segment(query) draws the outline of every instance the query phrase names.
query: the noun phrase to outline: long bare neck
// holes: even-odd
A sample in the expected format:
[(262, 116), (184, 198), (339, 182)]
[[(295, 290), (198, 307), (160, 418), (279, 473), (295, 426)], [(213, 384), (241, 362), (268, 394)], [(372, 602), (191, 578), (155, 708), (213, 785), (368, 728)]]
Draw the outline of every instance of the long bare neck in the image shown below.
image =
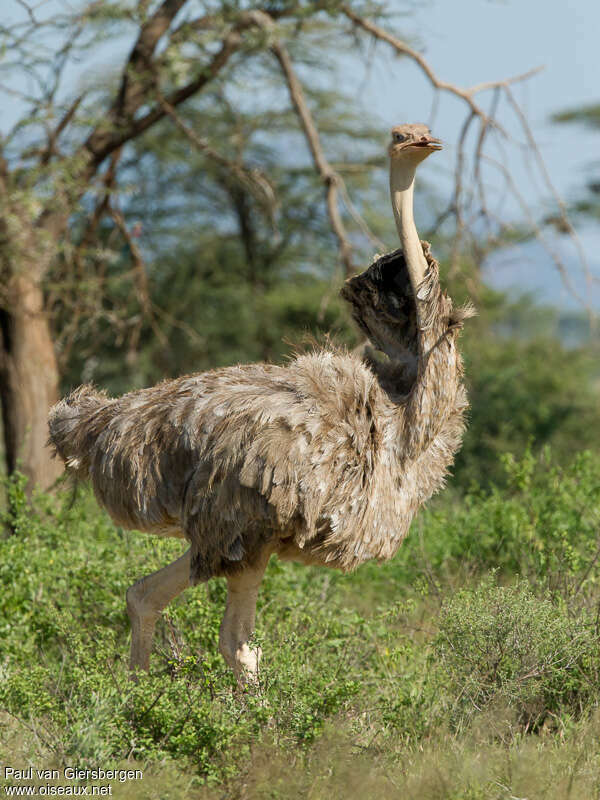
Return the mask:
[[(415, 173), (419, 162), (398, 159), (392, 162), (390, 174), (390, 187), (393, 210), (404, 256), (415, 300), (418, 326), (418, 366), (416, 379), (406, 402), (402, 405), (403, 425), (400, 437), (402, 458), (412, 459), (423, 453), (440, 433), (454, 411), (461, 373), (459, 356), (454, 345), (454, 337), (439, 337), (448, 324), (447, 315), (451, 307), (450, 300), (440, 301), (436, 270), (435, 277), (436, 292), (431, 285), (429, 291), (418, 293), (430, 268), (424, 253), (413, 217), (413, 200)], [(424, 315), (428, 318), (430, 324), (425, 324)]]
[(390, 188), (392, 204), (397, 228), (415, 297), (419, 287), (423, 281), (428, 266), (422, 248), (419, 236), (416, 229), (413, 212), (413, 200), (415, 173), (418, 163), (399, 160), (392, 161), (390, 173)]

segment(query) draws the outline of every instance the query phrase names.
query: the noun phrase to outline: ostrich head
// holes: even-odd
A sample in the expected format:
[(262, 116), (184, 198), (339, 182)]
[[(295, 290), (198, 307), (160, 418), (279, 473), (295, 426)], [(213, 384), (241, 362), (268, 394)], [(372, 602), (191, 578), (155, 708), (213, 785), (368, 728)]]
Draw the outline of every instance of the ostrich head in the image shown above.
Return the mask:
[(442, 144), (440, 140), (432, 137), (428, 127), (422, 123), (400, 125), (393, 127), (391, 131), (391, 140), (388, 151), (393, 166), (400, 162), (416, 166), (426, 158), (434, 151), (442, 149)]

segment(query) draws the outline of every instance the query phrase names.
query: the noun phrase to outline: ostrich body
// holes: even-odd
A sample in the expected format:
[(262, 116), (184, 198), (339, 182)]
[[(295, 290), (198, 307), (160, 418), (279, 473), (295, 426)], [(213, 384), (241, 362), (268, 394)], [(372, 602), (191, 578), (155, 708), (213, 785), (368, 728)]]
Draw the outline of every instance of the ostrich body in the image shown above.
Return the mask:
[(362, 360), (359, 356), (327, 348), (298, 356), (286, 366), (257, 364), (229, 367), (168, 381), (113, 399), (87, 385), (78, 388), (50, 411), (50, 440), (70, 472), (91, 481), (97, 500), (120, 526), (189, 540), (190, 549), (173, 563), (133, 585), (126, 595), (132, 628), (131, 667), (148, 669), (155, 623), (162, 609), (186, 587), (219, 575), (228, 577), (228, 599), (219, 639), (220, 651), (239, 679), (258, 670), (259, 653), (247, 645), (254, 626), (257, 592), (270, 556), (349, 570), (370, 559), (390, 559), (398, 549), (418, 508), (441, 486), (461, 440), (466, 399), (456, 341), (465, 313), (453, 311), (451, 302), (439, 289), (437, 264), (418, 237), (412, 215), (412, 195), (416, 166), (440, 144), (423, 125), (394, 127), (390, 146), (392, 202), (403, 249), (377, 259), (367, 271), (346, 281), (341, 294), (351, 305), (354, 319), (385, 357)]

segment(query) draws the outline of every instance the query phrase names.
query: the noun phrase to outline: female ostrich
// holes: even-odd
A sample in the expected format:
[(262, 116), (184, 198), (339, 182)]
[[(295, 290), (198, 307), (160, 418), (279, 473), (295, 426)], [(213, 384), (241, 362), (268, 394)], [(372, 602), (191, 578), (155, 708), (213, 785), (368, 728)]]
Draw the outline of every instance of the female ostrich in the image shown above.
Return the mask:
[(254, 627), (257, 593), (270, 555), (349, 570), (369, 559), (388, 559), (396, 553), (418, 508), (441, 486), (461, 439), (466, 400), (456, 339), (467, 312), (453, 311), (451, 301), (439, 289), (437, 265), (418, 236), (411, 211), (416, 166), (441, 145), (422, 124), (394, 127), (390, 146), (392, 203), (403, 249), (377, 259), (369, 269), (345, 283), (341, 295), (351, 304), (353, 316), (374, 345), (386, 355), (365, 362), (353, 354), (326, 349), (298, 356), (287, 366), (264, 364), (242, 365), (184, 377), (113, 399), (87, 385), (74, 391), (50, 411), (50, 440), (70, 471), (91, 481), (96, 497), (117, 523), (125, 527), (189, 540), (191, 547), (181, 558), (133, 585), (126, 595), (132, 630), (130, 667), (148, 669), (155, 623), (163, 608), (188, 586), (215, 576), (227, 576), (228, 596), (219, 639), (220, 651), (239, 679), (257, 672), (260, 653), (247, 645)]

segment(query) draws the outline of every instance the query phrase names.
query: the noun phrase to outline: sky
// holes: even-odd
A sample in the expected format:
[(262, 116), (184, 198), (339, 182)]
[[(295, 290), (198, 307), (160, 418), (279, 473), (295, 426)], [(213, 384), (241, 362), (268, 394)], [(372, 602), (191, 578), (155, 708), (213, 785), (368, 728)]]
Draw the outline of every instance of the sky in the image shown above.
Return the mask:
[[(578, 126), (550, 124), (550, 116), (556, 111), (600, 101), (600, 60), (598, 40), (600, 29), (600, 3), (596, 0), (419, 0), (390, 0), (389, 10), (411, 12), (393, 20), (396, 31), (424, 54), (439, 77), (463, 87), (519, 74), (541, 65), (545, 69), (525, 83), (515, 86), (515, 93), (529, 119), (552, 180), (559, 192), (567, 200), (576, 196), (584, 186), (590, 162), (600, 160), (600, 132), (594, 133)], [(364, 104), (385, 129), (404, 121), (431, 121), (432, 97), (431, 87), (416, 67), (405, 60), (397, 60), (382, 45), (367, 71), (349, 55), (349, 77), (359, 90)], [(548, 255), (535, 243), (498, 252), (487, 264), (486, 273), (490, 281), (500, 288), (517, 285), (539, 298), (572, 308), (577, 303), (564, 287)], [(424, 165), (427, 179), (438, 183), (441, 193), (449, 197), (455, 144), (466, 112), (460, 101), (441, 96), (433, 122), (434, 132), (448, 143), (444, 154), (437, 154)], [(523, 159), (517, 147), (508, 147), (506, 154), (522, 195), (539, 211), (551, 212), (554, 205), (548, 191), (531, 169), (530, 159)], [(572, 243), (563, 237), (551, 244), (559, 248), (578, 290), (600, 308), (600, 287), (590, 287), (585, 280)], [(591, 269), (600, 277), (600, 229), (590, 224), (579, 231)], [(0, 0), (5, 22), (22, 12), (17, 0)], [(1, 98), (0, 130), (17, 111)], [(517, 132), (506, 107), (498, 115), (511, 132)], [(520, 211), (516, 204), (504, 210), (518, 222)], [(479, 96), (485, 106), (490, 100), (484, 95)], [(58, 0), (46, 0), (48, 7)]]

